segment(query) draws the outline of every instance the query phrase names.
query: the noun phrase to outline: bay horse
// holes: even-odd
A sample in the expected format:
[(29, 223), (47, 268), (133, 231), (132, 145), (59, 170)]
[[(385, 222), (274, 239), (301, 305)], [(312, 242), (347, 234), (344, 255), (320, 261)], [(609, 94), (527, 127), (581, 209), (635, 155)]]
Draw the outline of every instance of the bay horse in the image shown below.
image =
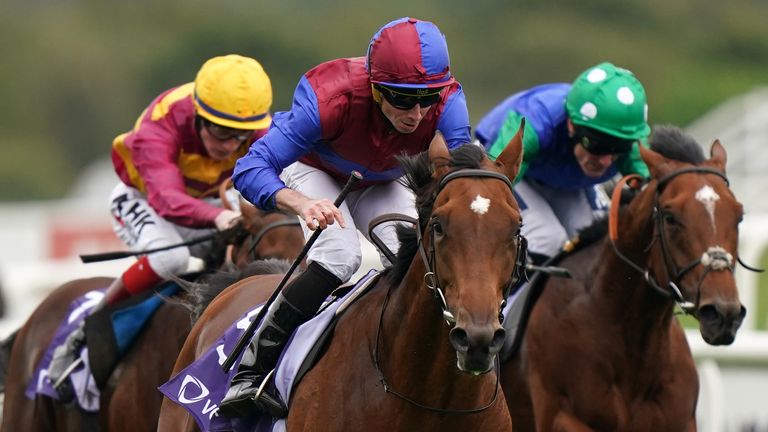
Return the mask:
[(708, 160), (697, 143), (674, 127), (658, 127), (651, 138), (651, 149), (641, 148), (641, 155), (652, 176), (628, 205), (619, 209), (620, 185), (615, 189), (609, 221), (609, 237), (567, 256), (559, 265), (571, 271), (572, 279), (549, 277), (532, 311), (520, 351), (503, 365), (504, 389), (517, 430), (560, 431), (696, 431), (695, 414), (699, 388), (696, 368), (684, 332), (675, 316), (676, 306), (697, 318), (702, 338), (711, 345), (727, 345), (733, 341), (746, 312), (740, 300), (733, 272), (737, 260), (738, 228), (744, 210), (730, 189), (725, 173), (726, 151), (717, 139), (712, 143)]
[[(407, 184), (416, 194), (419, 226), (398, 228), (401, 244), (394, 267), (379, 278), (371, 290), (348, 308), (338, 321), (322, 356), (297, 385), (290, 400), (286, 428), (291, 431), (387, 430), (494, 431), (511, 429), (511, 422), (498, 379), (498, 357), (505, 335), (500, 319), (501, 306), (519, 268), (521, 215), (509, 181), (516, 176), (522, 159), (522, 127), (495, 164), (488, 159), (481, 147), (466, 144), (450, 153), (439, 133), (433, 140), (427, 153), (400, 158)], [(230, 324), (269, 296), (282, 275), (253, 276), (225, 289), (205, 310), (188, 337), (174, 369), (175, 375), (209, 350)], [(160, 431), (195, 431), (198, 427), (187, 411), (165, 398), (158, 427)]]
[[(162, 399), (157, 387), (167, 380), (177, 356), (191, 327), (190, 310), (180, 302), (172, 299), (161, 305), (113, 371), (100, 397), (100, 409), (98, 413), (87, 413), (71, 403), (63, 404), (53, 399), (38, 395), (33, 401), (24, 396), (27, 384), (72, 301), (89, 291), (106, 287), (112, 282), (113, 278), (99, 277), (70, 281), (54, 290), (35, 310), (18, 332), (9, 338), (13, 343), (8, 356), (0, 356), (3, 361), (7, 359), (5, 380), (5, 396), (1, 432), (20, 431), (155, 431)], [(270, 257), (293, 260), (303, 248), (304, 238), (296, 217), (275, 212), (266, 214), (251, 206), (242, 205), (244, 231), (235, 235), (224, 268), (231, 269), (257, 259)], [(233, 280), (248, 274), (246, 269), (239, 272), (230, 270)], [(221, 263), (226, 245), (220, 245), (217, 259)]]

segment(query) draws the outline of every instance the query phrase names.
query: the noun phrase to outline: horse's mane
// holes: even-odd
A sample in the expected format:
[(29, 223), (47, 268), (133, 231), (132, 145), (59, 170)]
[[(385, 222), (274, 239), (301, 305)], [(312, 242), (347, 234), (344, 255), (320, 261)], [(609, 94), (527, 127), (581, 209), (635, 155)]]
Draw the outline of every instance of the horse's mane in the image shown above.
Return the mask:
[[(426, 151), (414, 156), (401, 155), (397, 158), (405, 173), (403, 184), (414, 192), (416, 198), (415, 202), (420, 223), (419, 229), (423, 230), (432, 210), (436, 196), (438, 182), (433, 181), (432, 174), (432, 164)], [(394, 285), (399, 284), (405, 276), (410, 265), (418, 250), (416, 228), (402, 225), (397, 225), (397, 233), (400, 244), (396, 261), (388, 275), (388, 281)], [(476, 145), (466, 144), (451, 151), (451, 160), (447, 162), (452, 169), (475, 168), (480, 168), (482, 161), (486, 159), (485, 149)]]
[(698, 165), (706, 160), (702, 147), (690, 136), (684, 133), (680, 128), (670, 125), (660, 125), (655, 127), (650, 139), (650, 148), (660, 154), (667, 158)]
[(238, 281), (254, 275), (281, 274), (287, 272), (291, 264), (286, 260), (270, 258), (252, 262), (242, 269), (232, 268), (211, 273), (196, 281), (187, 281), (176, 278), (175, 280), (188, 294), (178, 303), (190, 310), (193, 324), (199, 318), (213, 299), (226, 288)]

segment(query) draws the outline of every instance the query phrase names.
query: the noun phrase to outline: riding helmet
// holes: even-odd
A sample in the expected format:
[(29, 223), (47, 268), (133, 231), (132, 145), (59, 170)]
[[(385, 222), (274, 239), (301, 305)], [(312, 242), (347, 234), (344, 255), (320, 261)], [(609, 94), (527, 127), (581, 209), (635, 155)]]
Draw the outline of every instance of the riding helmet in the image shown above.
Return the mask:
[(615, 66), (607, 61), (586, 70), (575, 80), (566, 97), (566, 107), (568, 115), (574, 124), (591, 128), (622, 139), (636, 140), (647, 137), (650, 132), (650, 128), (647, 122), (648, 110), (645, 89), (631, 71)]

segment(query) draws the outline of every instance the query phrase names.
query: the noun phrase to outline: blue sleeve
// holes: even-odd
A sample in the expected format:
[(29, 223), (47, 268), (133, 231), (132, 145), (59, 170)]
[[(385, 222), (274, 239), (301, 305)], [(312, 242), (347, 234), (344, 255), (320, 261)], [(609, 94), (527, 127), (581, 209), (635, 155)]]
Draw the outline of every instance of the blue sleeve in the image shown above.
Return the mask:
[(465, 96), (460, 85), (458, 90), (449, 96), (437, 126), (438, 130), (444, 135), (449, 149), (453, 149), (471, 142), (471, 130)]
[(322, 134), (319, 116), (317, 97), (306, 77), (302, 77), (296, 88), (291, 111), (276, 113), (268, 133), (253, 143), (247, 154), (237, 161), (234, 169), (233, 180), (235, 187), (245, 199), (264, 210), (272, 210), (276, 208), (275, 193), (286, 187), (284, 183), (279, 177), (281, 171), (310, 151), (320, 141)]

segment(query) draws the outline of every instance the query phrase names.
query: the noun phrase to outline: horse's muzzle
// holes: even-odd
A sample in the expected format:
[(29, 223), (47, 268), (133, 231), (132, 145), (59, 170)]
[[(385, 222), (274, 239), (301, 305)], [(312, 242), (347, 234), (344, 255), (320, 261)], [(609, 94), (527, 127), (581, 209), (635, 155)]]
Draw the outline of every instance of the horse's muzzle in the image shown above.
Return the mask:
[(506, 335), (505, 331), (499, 324), (480, 327), (476, 326), (466, 328), (458, 325), (451, 330), (449, 337), (452, 345), (456, 351), (457, 355), (457, 366), (462, 371), (473, 374), (480, 374), (488, 372), (493, 368), (495, 358), (502, 348)]
[(700, 331), (703, 338), (709, 345), (729, 345), (735, 340), (736, 334), (746, 314), (746, 308), (738, 302), (717, 302), (701, 305), (697, 311), (697, 315), (700, 325)]

